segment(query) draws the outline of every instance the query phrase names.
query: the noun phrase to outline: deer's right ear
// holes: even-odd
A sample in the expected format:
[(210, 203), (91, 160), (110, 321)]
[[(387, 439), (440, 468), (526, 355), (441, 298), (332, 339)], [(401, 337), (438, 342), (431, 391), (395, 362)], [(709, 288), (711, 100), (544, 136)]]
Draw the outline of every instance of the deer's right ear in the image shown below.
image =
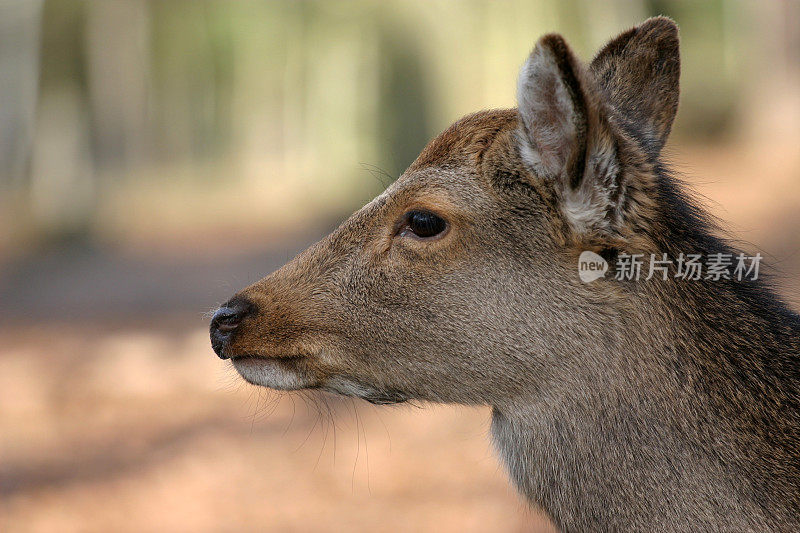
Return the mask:
[(521, 154), (526, 163), (540, 175), (546, 178), (566, 178), (567, 182), (574, 182), (580, 179), (581, 166), (585, 158), (587, 139), (587, 99), (584, 93), (580, 64), (560, 35), (552, 34), (540, 39), (520, 72), (517, 88), (521, 136)]
[(618, 157), (618, 144), (604, 117), (594, 84), (560, 35), (549, 35), (541, 38), (521, 71), (518, 83), (518, 111), (519, 115), (518, 148), (523, 162), (536, 174), (551, 183), (561, 202), (564, 215), (577, 234), (621, 233), (623, 210), (618, 208), (624, 199), (619, 193), (623, 188)]

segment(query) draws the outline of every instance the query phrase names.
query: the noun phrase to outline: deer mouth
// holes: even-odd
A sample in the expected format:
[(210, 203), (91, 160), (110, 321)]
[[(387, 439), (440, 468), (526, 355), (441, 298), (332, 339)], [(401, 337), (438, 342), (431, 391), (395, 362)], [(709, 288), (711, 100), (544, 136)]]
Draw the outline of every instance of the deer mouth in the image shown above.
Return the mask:
[(237, 362), (254, 361), (280, 361), (288, 363), (293, 363), (304, 359), (308, 356), (270, 356), (251, 354), (244, 354), (242, 355), (231, 356), (231, 361), (235, 363)]
[(269, 356), (253, 354), (242, 354), (231, 358), (234, 368), (249, 383), (278, 390), (318, 389), (349, 397), (356, 397), (377, 405), (386, 405), (402, 403), (410, 400), (411, 396), (399, 390), (371, 386), (360, 380), (343, 375), (333, 374), (323, 378), (310, 367), (309, 363), (311, 356), (302, 355), (282, 356)]
[(316, 382), (305, 364), (309, 357), (304, 356), (267, 356), (252, 354), (244, 354), (231, 357), (232, 365), (244, 380), (254, 385), (262, 386), (278, 390), (295, 390), (314, 387)]

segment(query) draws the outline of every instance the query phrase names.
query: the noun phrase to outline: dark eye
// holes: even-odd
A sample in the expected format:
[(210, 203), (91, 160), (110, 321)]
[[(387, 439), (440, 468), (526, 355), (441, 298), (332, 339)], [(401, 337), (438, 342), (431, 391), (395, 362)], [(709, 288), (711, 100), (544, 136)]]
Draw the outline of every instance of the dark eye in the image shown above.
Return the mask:
[(431, 238), (441, 233), (447, 228), (447, 224), (445, 220), (433, 213), (426, 211), (415, 211), (407, 212), (406, 219), (406, 230), (412, 232), (416, 237), (423, 238)]

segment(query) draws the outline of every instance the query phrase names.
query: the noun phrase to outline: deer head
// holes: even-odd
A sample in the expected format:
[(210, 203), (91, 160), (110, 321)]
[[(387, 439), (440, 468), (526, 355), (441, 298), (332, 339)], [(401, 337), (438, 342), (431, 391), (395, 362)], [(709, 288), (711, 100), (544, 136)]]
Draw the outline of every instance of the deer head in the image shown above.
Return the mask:
[(518, 83), (518, 109), (481, 112), (462, 118), (432, 141), (414, 162), (388, 189), (345, 221), (340, 227), (277, 271), (238, 293), (215, 314), (211, 327), (213, 349), (251, 383), (281, 390), (322, 389), (382, 404), (417, 399), (439, 402), (500, 405), (603, 370), (604, 352), (624, 335), (615, 322), (619, 292), (613, 283), (583, 284), (578, 277), (575, 258), (586, 248), (603, 253), (650, 250), (662, 230), (655, 167), (677, 109), (679, 68), (677, 30), (672, 20), (656, 17), (611, 41), (588, 67), (580, 62), (560, 35), (543, 36), (522, 68)]

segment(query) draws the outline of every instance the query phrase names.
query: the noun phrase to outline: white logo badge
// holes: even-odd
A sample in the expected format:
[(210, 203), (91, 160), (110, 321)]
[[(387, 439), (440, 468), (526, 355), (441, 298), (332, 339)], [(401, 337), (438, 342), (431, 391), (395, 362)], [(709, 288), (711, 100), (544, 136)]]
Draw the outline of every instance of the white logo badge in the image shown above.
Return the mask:
[(578, 271), (580, 279), (585, 283), (590, 283), (604, 276), (608, 269), (608, 263), (603, 257), (591, 251), (583, 251), (580, 255), (578, 261)]

